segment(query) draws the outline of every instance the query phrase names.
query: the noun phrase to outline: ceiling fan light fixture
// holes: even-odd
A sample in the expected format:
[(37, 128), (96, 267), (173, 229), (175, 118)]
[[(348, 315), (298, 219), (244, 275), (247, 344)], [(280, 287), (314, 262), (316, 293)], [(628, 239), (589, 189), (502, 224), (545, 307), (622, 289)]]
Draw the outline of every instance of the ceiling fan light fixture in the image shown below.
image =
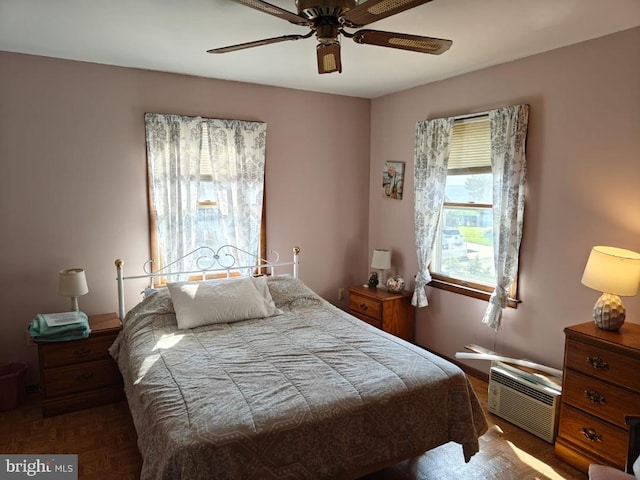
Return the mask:
[(320, 74), (337, 72), (341, 74), (342, 70), (340, 52), (340, 44), (336, 42), (331, 44), (320, 44), (316, 47), (317, 51), (318, 71)]

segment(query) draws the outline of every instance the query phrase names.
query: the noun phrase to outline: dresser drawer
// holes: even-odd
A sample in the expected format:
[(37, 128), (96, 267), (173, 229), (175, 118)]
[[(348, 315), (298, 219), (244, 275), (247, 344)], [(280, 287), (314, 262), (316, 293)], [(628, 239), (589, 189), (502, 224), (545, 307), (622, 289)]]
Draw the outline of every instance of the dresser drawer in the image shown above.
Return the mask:
[(573, 339), (567, 340), (566, 361), (566, 368), (576, 370), (609, 382), (615, 383), (633, 390), (640, 390), (640, 358), (629, 357), (620, 353), (609, 350), (603, 347), (586, 343)]
[(108, 335), (91, 339), (91, 338), (79, 341), (62, 342), (53, 344), (40, 344), (39, 355), (42, 368), (47, 368), (75, 364), (81, 362), (86, 362), (95, 360), (111, 358), (108, 352), (108, 349), (114, 341), (115, 336)]
[(372, 318), (365, 315), (362, 315), (356, 312), (351, 311), (351, 314), (362, 321), (363, 321), (377, 328), (382, 329), (383, 327), (382, 322), (381, 320)]
[(89, 390), (108, 385), (115, 385), (122, 382), (122, 378), (115, 362), (111, 359), (107, 359), (75, 365), (66, 366), (43, 370), (43, 387), (46, 397), (61, 395)]
[(625, 469), (628, 437), (628, 431), (614, 426), (582, 412), (563, 403), (559, 431), (560, 437), (595, 455), (606, 458), (620, 469)]
[(563, 388), (563, 398), (566, 403), (625, 428), (624, 416), (631, 414), (640, 414), (640, 393), (629, 391), (577, 372), (566, 370)]
[(382, 322), (382, 313), (381, 302), (374, 299), (372, 299), (352, 293), (350, 296), (350, 303), (349, 307), (352, 313), (356, 313), (370, 318), (377, 321)]

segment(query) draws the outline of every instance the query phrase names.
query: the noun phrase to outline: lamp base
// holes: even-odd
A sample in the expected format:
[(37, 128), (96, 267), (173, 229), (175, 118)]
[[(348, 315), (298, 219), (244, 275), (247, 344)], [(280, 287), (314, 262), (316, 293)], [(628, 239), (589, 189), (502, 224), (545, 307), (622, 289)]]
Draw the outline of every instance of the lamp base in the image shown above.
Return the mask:
[(593, 315), (596, 326), (604, 330), (614, 331), (620, 329), (624, 323), (626, 316), (626, 311), (619, 296), (607, 293), (603, 293), (599, 298), (594, 306)]

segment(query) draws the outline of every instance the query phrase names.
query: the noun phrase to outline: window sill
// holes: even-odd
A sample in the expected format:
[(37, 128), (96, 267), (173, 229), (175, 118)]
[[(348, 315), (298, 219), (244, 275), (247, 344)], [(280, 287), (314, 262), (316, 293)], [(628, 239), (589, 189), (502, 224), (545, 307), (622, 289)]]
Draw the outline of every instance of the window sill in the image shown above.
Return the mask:
[[(483, 300), (488, 302), (492, 292), (489, 292), (468, 286), (463, 285), (446, 281), (441, 279), (433, 278), (428, 286), (467, 296), (478, 299)], [(510, 297), (507, 301), (507, 306), (511, 308), (516, 308), (521, 301)]]

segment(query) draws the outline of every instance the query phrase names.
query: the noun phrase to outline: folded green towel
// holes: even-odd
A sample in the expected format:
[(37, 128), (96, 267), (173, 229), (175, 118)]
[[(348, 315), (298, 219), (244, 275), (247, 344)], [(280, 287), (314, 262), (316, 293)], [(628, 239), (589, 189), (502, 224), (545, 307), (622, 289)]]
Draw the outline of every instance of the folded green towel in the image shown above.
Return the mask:
[(78, 312), (82, 320), (67, 325), (49, 326), (42, 314), (39, 314), (29, 323), (28, 330), (34, 341), (45, 342), (55, 342), (73, 340), (87, 338), (91, 332), (86, 314), (82, 312)]

